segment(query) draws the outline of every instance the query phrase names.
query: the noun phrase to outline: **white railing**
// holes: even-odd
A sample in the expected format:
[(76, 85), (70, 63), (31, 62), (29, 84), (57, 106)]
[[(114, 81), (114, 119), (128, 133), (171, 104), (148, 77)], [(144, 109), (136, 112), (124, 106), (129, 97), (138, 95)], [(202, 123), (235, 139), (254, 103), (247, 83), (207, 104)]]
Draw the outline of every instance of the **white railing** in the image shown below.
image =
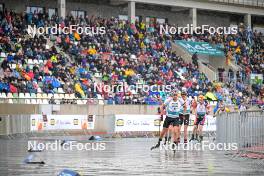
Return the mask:
[(75, 98), (61, 99), (53, 98), (55, 99), (47, 98), (28, 97), (22, 97), (24, 98), (18, 97), (8, 97), (4, 98), (0, 97), (0, 103), (19, 104), (78, 104), (83, 105), (81, 104), (97, 105), (104, 104), (104, 101), (106, 101), (102, 99), (90, 98)]
[(215, 118), (217, 119), (216, 126), (217, 124), (216, 131), (216, 135), (217, 133), (216, 139), (218, 143), (236, 143), (238, 147), (238, 150), (246, 150), (254, 152), (263, 152), (264, 154), (263, 148), (264, 150), (264, 112), (262, 111), (244, 111), (246, 112), (226, 113), (221, 114)]

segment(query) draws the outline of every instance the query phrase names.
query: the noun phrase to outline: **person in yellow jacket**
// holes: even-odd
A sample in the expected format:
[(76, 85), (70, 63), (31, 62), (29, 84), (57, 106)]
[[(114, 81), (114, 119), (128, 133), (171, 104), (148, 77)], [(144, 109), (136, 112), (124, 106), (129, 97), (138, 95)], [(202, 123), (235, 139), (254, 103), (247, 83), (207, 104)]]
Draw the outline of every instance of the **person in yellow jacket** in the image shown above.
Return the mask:
[(139, 35), (139, 39), (143, 39), (144, 38), (144, 34), (140, 32), (138, 35)]
[(141, 30), (145, 30), (146, 27), (145, 23), (141, 22), (140, 24), (140, 28)]
[(57, 57), (58, 56), (54, 55), (52, 57), (51, 55), (51, 60), (53, 63), (57, 63)]
[(235, 41), (231, 40), (230, 42), (230, 46), (233, 47), (237, 46), (237, 43)]
[(79, 93), (82, 97), (83, 99), (85, 96), (84, 91), (82, 89), (80, 83), (76, 83), (75, 86), (75, 91)]
[(128, 76), (133, 76), (135, 74), (134, 70), (130, 69), (128, 69), (125, 71), (125, 75)]
[(124, 38), (125, 42), (129, 42), (129, 37), (126, 33), (123, 38)]
[(235, 51), (237, 54), (240, 54), (241, 52), (240, 46), (238, 46)]
[(141, 49), (146, 48), (146, 47), (143, 41), (140, 43), (140, 47)]
[(164, 63), (166, 60), (166, 58), (162, 56), (162, 58), (161, 56), (159, 62), (162, 63)]
[(230, 112), (229, 108), (227, 108), (222, 98), (220, 98), (214, 110), (214, 117), (219, 114), (223, 113), (224, 112)]
[(72, 68), (71, 66), (69, 70), (71, 74), (75, 74), (76, 67), (75, 66), (72, 66)]
[(118, 42), (118, 38), (119, 39), (117, 35), (115, 33), (112, 38), (112, 39), (114, 42)]
[(91, 47), (91, 48), (88, 49), (88, 54), (93, 55), (95, 55), (97, 53), (96, 49)]

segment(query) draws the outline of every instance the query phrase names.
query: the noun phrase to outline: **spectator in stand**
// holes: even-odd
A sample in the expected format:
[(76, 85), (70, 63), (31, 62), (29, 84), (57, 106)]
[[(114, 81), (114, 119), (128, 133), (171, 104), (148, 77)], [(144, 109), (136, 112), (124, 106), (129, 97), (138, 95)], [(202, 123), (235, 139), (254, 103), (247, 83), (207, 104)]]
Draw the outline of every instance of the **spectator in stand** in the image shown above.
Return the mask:
[[(258, 33), (254, 33), (249, 42), (247, 39), (248, 31), (240, 32), (235, 35), (230, 35), (222, 36), (217, 34), (191, 35), (180, 34), (173, 36), (158, 34), (159, 24), (152, 23), (147, 26), (144, 22), (138, 21), (133, 24), (113, 18), (107, 19), (99, 17), (90, 16), (74, 18), (70, 15), (64, 19), (60, 19), (56, 16), (49, 18), (47, 14), (41, 13), (30, 13), (25, 15), (17, 14), (13, 12), (4, 11), (0, 16), (1, 23), (0, 38), (0, 42), (2, 45), (2, 52), (8, 53), (1, 65), (4, 78), (0, 81), (1, 85), (0, 90), (6, 92), (12, 91), (37, 93), (38, 88), (47, 93), (56, 93), (57, 88), (63, 88), (64, 93), (75, 93), (78, 98), (96, 98), (99, 94), (110, 103), (120, 104), (136, 102), (136, 103), (159, 104), (161, 93), (155, 94), (141, 90), (137, 91), (128, 89), (128, 86), (137, 84), (158, 85), (171, 85), (176, 89), (186, 88), (187, 92), (192, 96), (197, 96), (201, 91), (205, 94), (209, 91), (213, 90), (212, 94), (226, 96), (228, 100), (233, 99), (238, 105), (243, 97), (239, 95), (239, 92), (249, 96), (249, 92), (243, 82), (252, 72), (263, 74), (263, 42), (261, 41)], [(228, 82), (216, 86), (206, 78), (206, 76), (198, 70), (197, 55), (193, 55), (194, 64), (189, 64), (185, 63), (182, 58), (172, 51), (172, 47), (171, 42), (176, 39), (195, 41), (203, 41), (218, 45), (225, 51), (228, 56), (228, 63), (235, 59), (237, 64), (246, 69), (237, 72), (237, 78), (242, 78), (234, 85), (230, 86)], [(76, 33), (67, 35), (63, 34), (53, 35), (49, 34), (45, 36), (30, 38), (26, 37), (25, 29), (27, 24), (34, 24), (38, 26), (51, 25), (56, 23), (60, 23), (62, 27), (72, 24), (88, 25), (96, 27), (106, 27), (106, 34), (85, 35)], [(116, 85), (124, 85), (123, 93), (115, 90), (111, 94), (94, 89), (95, 81), (103, 83), (110, 86)], [(30, 65), (25, 61), (29, 59), (43, 61), (39, 64)], [(260, 86), (253, 89), (256, 95), (260, 95)], [(16, 69), (11, 69), (10, 64), (17, 63)], [(53, 42), (56, 47), (49, 47), (49, 40)], [(11, 47), (10, 42), (15, 42), (15, 48)], [(60, 48), (64, 53), (59, 53), (56, 48)], [(213, 89), (207, 89), (210, 85)], [(240, 91), (235, 93), (235, 89)]]

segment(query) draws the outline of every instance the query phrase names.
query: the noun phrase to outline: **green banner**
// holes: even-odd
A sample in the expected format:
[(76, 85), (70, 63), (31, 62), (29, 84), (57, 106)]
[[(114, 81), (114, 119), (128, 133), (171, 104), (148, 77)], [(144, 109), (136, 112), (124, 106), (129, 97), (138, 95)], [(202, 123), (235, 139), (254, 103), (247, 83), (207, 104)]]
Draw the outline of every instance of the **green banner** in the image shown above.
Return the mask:
[(219, 50), (208, 43), (206, 42), (194, 42), (182, 40), (176, 40), (176, 44), (177, 44), (186, 50), (190, 53), (194, 54), (194, 53), (207, 55), (218, 56), (224, 56), (224, 52), (220, 50)]
[(263, 83), (263, 75), (261, 74), (251, 74), (250, 76), (251, 84), (255, 84), (262, 85)]

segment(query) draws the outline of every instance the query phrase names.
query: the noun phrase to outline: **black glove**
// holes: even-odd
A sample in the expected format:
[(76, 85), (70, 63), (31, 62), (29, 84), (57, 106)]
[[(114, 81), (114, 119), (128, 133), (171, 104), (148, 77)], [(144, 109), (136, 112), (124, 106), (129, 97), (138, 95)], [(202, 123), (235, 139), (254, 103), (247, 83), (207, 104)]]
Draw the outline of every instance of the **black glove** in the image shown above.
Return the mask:
[(160, 115), (160, 121), (163, 121), (163, 115)]
[(157, 110), (160, 115), (161, 111), (160, 107), (157, 108), (157, 109)]

